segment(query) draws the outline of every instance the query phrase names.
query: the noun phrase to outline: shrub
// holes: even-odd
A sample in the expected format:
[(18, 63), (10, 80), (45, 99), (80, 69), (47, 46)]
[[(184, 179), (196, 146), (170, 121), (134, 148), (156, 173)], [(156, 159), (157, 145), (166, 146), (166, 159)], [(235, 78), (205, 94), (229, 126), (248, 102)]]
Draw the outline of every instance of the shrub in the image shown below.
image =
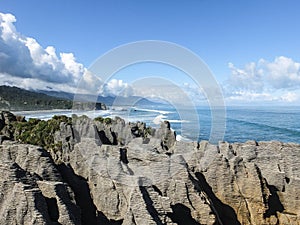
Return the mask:
[(99, 116), (95, 118), (94, 117), (94, 121), (99, 121), (97, 122), (103, 123), (104, 119), (103, 117)]
[(107, 124), (111, 124), (112, 123), (112, 119), (108, 117), (104, 119), (104, 123)]
[(100, 116), (97, 117), (93, 120), (96, 121), (97, 121), (101, 123), (107, 124), (111, 124), (113, 120), (110, 118), (109, 117), (105, 118), (104, 118)]
[(31, 119), (27, 122), (17, 122), (13, 123), (14, 131), (14, 135), (15, 139), (23, 143), (41, 146), (48, 150), (52, 149), (56, 151), (62, 149), (62, 143), (58, 143), (54, 144), (54, 135), (56, 131), (60, 129), (60, 124), (63, 122), (67, 124), (71, 124), (72, 119), (66, 116), (53, 116), (53, 118), (47, 121), (36, 119)]

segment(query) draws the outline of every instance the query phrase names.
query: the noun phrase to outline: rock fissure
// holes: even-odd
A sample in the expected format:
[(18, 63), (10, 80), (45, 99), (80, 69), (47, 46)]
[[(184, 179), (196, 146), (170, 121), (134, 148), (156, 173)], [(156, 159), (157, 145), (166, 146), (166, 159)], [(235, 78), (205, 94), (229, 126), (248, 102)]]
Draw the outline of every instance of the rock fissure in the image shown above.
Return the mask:
[(194, 210), (195, 210), (195, 207), (194, 207), (189, 195), (189, 190), (187, 185), (185, 182), (186, 195), (189, 203)]
[(149, 213), (157, 225), (163, 225), (163, 223), (160, 218), (159, 215), (158, 211), (155, 208), (153, 204), (153, 202), (145, 186), (139, 186), (140, 191), (142, 195), (142, 197), (146, 205), (146, 208)]
[(251, 212), (249, 208), (247, 199), (244, 196), (242, 192), (240, 187), (239, 186), (238, 182), (235, 179), (235, 183), (238, 189), (239, 195), (240, 193), (241, 201), (242, 202), (246, 203), (245, 204), (247, 216), (245, 219), (247, 219), (249, 222), (249, 224), (253, 224), (251, 220), (253, 219), (251, 219), (252, 217)]

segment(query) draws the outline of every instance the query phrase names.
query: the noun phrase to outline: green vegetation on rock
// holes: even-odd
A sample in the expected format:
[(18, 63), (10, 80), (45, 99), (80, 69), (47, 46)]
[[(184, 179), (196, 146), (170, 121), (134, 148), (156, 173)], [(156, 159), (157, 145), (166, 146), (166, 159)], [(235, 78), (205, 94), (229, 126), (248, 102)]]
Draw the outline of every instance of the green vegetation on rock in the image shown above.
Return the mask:
[(107, 124), (107, 125), (112, 123), (113, 121), (111, 118), (107, 117), (108, 118), (104, 118), (100, 116), (98, 117), (97, 117), (93, 120), (96, 121), (97, 121), (101, 123)]
[(14, 135), (15, 139), (23, 143), (27, 143), (29, 144), (41, 146), (49, 150), (51, 149), (56, 151), (61, 149), (61, 143), (54, 144), (54, 133), (60, 129), (60, 124), (63, 122), (67, 124), (71, 124), (72, 119), (66, 116), (54, 116), (53, 118), (47, 121), (36, 119), (29, 119), (28, 122), (17, 122), (12, 123), (14, 130)]

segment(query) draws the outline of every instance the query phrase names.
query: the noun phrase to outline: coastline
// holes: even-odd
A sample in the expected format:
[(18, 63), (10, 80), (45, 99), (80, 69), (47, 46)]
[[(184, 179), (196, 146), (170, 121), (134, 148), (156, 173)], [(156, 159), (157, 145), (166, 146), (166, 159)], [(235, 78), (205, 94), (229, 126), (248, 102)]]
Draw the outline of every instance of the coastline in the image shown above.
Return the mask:
[[(167, 224), (178, 223), (180, 217), (185, 223), (237, 225), (268, 224), (284, 224), (287, 219), (293, 225), (297, 225), (300, 218), (300, 205), (296, 196), (300, 196), (300, 144), (284, 143), (275, 141), (269, 142), (248, 141), (243, 143), (219, 142), (216, 146), (207, 141), (195, 142), (176, 141), (176, 135), (167, 121), (161, 123), (159, 129), (154, 129), (141, 122), (127, 123), (121, 118), (111, 119), (99, 117), (92, 120), (86, 116), (76, 116), (72, 119), (65, 116), (56, 116), (48, 121), (34, 120), (27, 122), (9, 112), (2, 112), (0, 119), (2, 125), (0, 151), (0, 171), (3, 175), (0, 179), (5, 185), (0, 187), (0, 191), (6, 196), (3, 205), (3, 212), (10, 212), (16, 203), (20, 210), (27, 207), (27, 213), (18, 215), (19, 220), (30, 218), (41, 223), (51, 221), (53, 207), (49, 208), (49, 199), (53, 199), (59, 213), (55, 220), (63, 224), (102, 224), (106, 221), (113, 221), (118, 224), (131, 224), (132, 218), (135, 217), (135, 224), (151, 224), (163, 221)], [(0, 222), (4, 224), (11, 219), (9, 213), (0, 213), (1, 217)], [(12, 190), (14, 199), (6, 190)], [(34, 202), (39, 203), (35, 206), (28, 206)], [(75, 202), (71, 196), (75, 196)]]
[[(55, 110), (31, 111), (17, 112), (18, 115), (23, 114), (28, 118), (31, 117), (43, 119), (51, 119), (55, 114), (66, 115), (71, 117), (73, 113), (81, 115), (85, 114), (89, 117), (94, 118), (98, 116), (113, 118), (117, 117), (121, 117), (127, 122), (143, 122), (154, 128), (159, 128), (159, 123), (165, 120), (170, 122), (171, 126), (177, 134), (181, 136), (185, 139), (197, 141), (210, 139), (211, 126), (212, 120), (209, 108), (205, 107), (197, 108), (197, 116), (192, 110), (186, 109), (184, 117), (178, 114), (175, 109), (166, 106), (154, 109), (153, 106), (144, 107), (116, 108), (105, 110), (89, 111)], [(300, 120), (300, 109), (293, 107), (283, 113), (282, 109), (276, 108), (269, 109), (268, 107), (258, 109), (254, 108), (240, 107), (236, 108), (228, 107), (226, 118), (226, 131), (223, 140), (229, 142), (246, 142), (247, 140), (266, 141), (270, 141), (275, 140), (285, 142), (300, 143), (300, 129), (298, 121)]]
[[(0, 171), (3, 175), (0, 179), (7, 186), (0, 186), (0, 190), (6, 197), (3, 206), (4, 212), (10, 212), (16, 203), (20, 210), (27, 207), (27, 214), (18, 214), (18, 219), (23, 220), (29, 216), (40, 223), (51, 221), (52, 210), (47, 205), (53, 198), (60, 215), (55, 219), (63, 224), (101, 224), (105, 221), (113, 221), (118, 224), (129, 224), (135, 218), (135, 224), (150, 224), (162, 221), (166, 224), (178, 223), (180, 217), (187, 224), (246, 224), (283, 224), (288, 219), (292, 225), (297, 225), (300, 218), (300, 206), (297, 197), (300, 193), (300, 144), (284, 143), (275, 141), (271, 142), (248, 141), (244, 143), (235, 143), (221, 142), (217, 145), (213, 145), (206, 141), (196, 142), (186, 142), (178, 141), (168, 122), (163, 122), (157, 130), (151, 129), (141, 122), (127, 124), (121, 117), (114, 120), (99, 117), (93, 120), (85, 116), (74, 117), (72, 121), (64, 116), (57, 116), (47, 121), (33, 120), (29, 122), (19, 121), (13, 114), (1, 112), (2, 136), (15, 126), (13, 138), (2, 139), (0, 147)], [(3, 213), (0, 222), (5, 223), (10, 220), (9, 213)], [(12, 199), (7, 191), (11, 190), (17, 198)], [(38, 206), (26, 206), (33, 202), (38, 202)], [(25, 171), (21, 177), (19, 169)], [(87, 196), (83, 199), (79, 200), (82, 195)], [(72, 200), (71, 196), (75, 196), (76, 201)], [(38, 208), (43, 204), (45, 208)]]

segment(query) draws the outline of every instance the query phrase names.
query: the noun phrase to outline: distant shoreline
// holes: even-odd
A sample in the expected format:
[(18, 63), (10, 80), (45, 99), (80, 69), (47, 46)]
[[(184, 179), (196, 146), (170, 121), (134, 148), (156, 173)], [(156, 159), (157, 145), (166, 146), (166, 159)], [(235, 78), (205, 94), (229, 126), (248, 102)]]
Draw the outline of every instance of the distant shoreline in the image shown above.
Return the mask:
[[(64, 111), (69, 112), (74, 110), (72, 109), (51, 109), (47, 110), (10, 110), (10, 112), (15, 113), (23, 113), (27, 114), (25, 113), (40, 112), (46, 112), (44, 113), (51, 112), (60, 112)], [(8, 111), (6, 110), (0, 110), (1, 111)]]

